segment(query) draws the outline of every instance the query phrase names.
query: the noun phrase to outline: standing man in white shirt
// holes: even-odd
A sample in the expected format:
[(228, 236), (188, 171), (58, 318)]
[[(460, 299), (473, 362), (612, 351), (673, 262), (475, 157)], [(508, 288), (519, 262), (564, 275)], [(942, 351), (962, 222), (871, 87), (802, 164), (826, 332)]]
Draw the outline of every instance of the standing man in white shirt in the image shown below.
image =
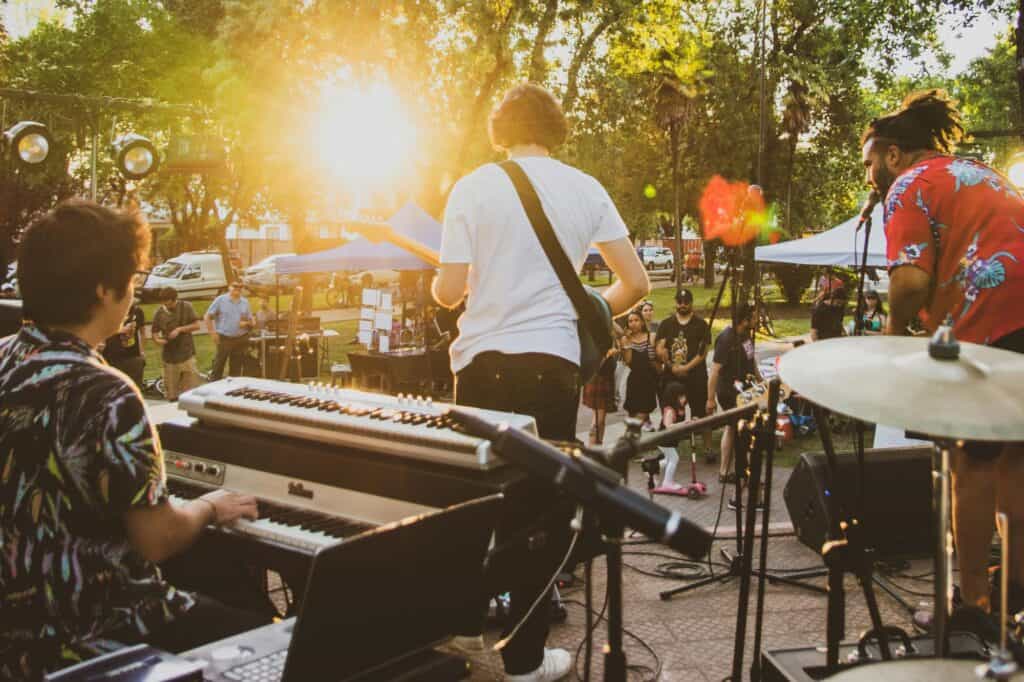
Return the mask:
[(204, 317), (210, 335), (216, 346), (216, 352), (210, 379), (214, 381), (222, 378), (225, 364), (229, 362), (229, 376), (241, 376), (245, 352), (247, 348), (249, 331), (254, 325), (254, 318), (247, 299), (242, 296), (242, 282), (235, 281), (230, 284), (228, 294), (222, 294), (215, 299), (208, 309)]
[[(445, 308), (453, 308), (468, 296), (466, 310), (459, 319), (459, 336), (450, 348), (452, 369), (456, 377), (455, 403), (533, 415), (543, 438), (565, 441), (574, 439), (579, 396), (580, 345), (577, 330), (577, 314), (540, 243), (510, 178), (496, 164), (486, 164), (459, 180), (451, 192), (445, 213), (439, 272), (433, 287), (434, 299)], [(492, 144), (521, 167), (534, 187), (559, 243), (578, 273), (593, 242), (618, 280), (602, 293), (615, 316), (627, 311), (648, 293), (651, 284), (628, 236), (628, 230), (606, 190), (592, 177), (549, 156), (565, 139), (569, 128), (560, 105), (550, 92), (531, 83), (513, 87), (491, 115), (489, 129)], [(545, 650), (549, 615), (546, 609), (536, 609), (502, 651), (507, 680), (531, 682), (560, 679), (571, 669), (571, 655), (562, 649)], [(562, 559), (568, 543), (568, 517), (554, 513), (554, 518), (539, 523), (547, 538), (541, 549), (530, 551), (523, 547), (511, 594), (510, 626), (521, 620)], [(556, 506), (554, 490), (534, 504), (535, 518), (506, 519), (498, 533), (511, 533), (535, 525)]]

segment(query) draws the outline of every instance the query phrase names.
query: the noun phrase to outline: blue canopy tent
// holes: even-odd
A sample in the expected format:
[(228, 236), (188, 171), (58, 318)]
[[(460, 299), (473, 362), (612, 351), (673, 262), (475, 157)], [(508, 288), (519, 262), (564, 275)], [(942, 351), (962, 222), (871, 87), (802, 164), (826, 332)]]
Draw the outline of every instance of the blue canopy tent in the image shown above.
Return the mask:
[[(279, 259), (276, 265), (276, 274), (294, 274), (314, 272), (329, 272), (343, 270), (355, 271), (381, 269), (404, 270), (431, 270), (434, 266), (398, 247), (386, 242), (375, 243), (364, 239), (358, 239), (338, 247), (318, 252)], [(394, 230), (435, 250), (440, 250), (442, 226), (428, 214), (411, 202), (404, 206), (387, 222)]]

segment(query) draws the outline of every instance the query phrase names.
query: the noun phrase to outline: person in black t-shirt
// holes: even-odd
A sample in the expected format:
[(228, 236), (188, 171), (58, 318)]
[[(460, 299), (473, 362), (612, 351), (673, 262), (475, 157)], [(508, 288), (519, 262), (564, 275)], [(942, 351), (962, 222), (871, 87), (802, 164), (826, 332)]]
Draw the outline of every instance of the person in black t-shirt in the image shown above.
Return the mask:
[[(711, 372), (708, 381), (707, 413), (715, 412), (716, 402), (725, 410), (736, 407), (738, 392), (735, 383), (745, 381), (749, 374), (760, 382), (761, 378), (755, 361), (753, 341), (751, 335), (755, 320), (755, 308), (744, 302), (737, 307), (736, 327), (729, 326), (716, 338)], [(721, 439), (720, 480), (729, 480), (736, 434), (735, 425), (728, 425)]]
[(811, 341), (817, 341), (832, 338), (837, 338), (843, 335), (843, 318), (847, 301), (846, 289), (836, 289), (823, 301), (817, 304), (812, 311), (811, 322)]
[(141, 333), (145, 323), (145, 314), (136, 300), (131, 305), (127, 315), (118, 333), (106, 339), (102, 353), (103, 357), (109, 364), (125, 373), (141, 389), (146, 362), (141, 343)]
[[(689, 405), (692, 418), (697, 419), (706, 416), (707, 388), (707, 371), (706, 358), (710, 337), (710, 329), (707, 322), (693, 312), (693, 294), (687, 289), (681, 289), (676, 296), (676, 313), (660, 323), (656, 337), (656, 355), (664, 367), (661, 381), (659, 397), (662, 410), (662, 425), (667, 427), (685, 416), (685, 407)], [(668, 458), (663, 484), (659, 490), (673, 487), (674, 463), (677, 458), (676, 452), (664, 452)], [(706, 454), (711, 452), (711, 432), (703, 433), (703, 443)]]

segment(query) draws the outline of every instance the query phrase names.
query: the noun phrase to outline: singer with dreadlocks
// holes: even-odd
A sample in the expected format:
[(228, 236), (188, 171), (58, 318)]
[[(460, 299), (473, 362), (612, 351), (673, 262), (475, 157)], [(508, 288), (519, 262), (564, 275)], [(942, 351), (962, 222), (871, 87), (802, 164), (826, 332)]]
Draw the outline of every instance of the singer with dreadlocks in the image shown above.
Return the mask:
[[(868, 183), (883, 197), (890, 280), (888, 334), (903, 334), (915, 316), (932, 332), (950, 314), (957, 339), (1024, 353), (1024, 199), (1005, 177), (980, 162), (951, 154), (965, 132), (954, 102), (940, 89), (909, 94), (898, 111), (872, 121), (863, 135), (862, 159)], [(993, 610), (987, 568), (997, 508), (1010, 516), (1010, 612), (1024, 608), (1024, 511), (1019, 496), (1024, 487), (1024, 446), (972, 442), (955, 452), (952, 462), (953, 522), (963, 601), (966, 607)]]

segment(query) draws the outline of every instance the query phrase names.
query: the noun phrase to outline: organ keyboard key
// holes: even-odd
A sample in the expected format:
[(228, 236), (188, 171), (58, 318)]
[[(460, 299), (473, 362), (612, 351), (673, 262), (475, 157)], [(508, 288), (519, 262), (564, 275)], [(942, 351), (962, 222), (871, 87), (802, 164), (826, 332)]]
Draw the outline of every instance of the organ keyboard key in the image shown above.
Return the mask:
[[(449, 405), (410, 397), (398, 397), (319, 385), (303, 385), (263, 379), (237, 377), (219, 380), (188, 391), (179, 398), (179, 407), (200, 421), (300, 438), (326, 445), (353, 447), (376, 452), (445, 463), (467, 468), (490, 469), (504, 464), (493, 452), (489, 441), (468, 435), (444, 414)], [(506, 422), (511, 427), (536, 433), (535, 421), (529, 416), (475, 409), (488, 420)]]
[[(274, 542), (309, 553), (319, 548), (358, 534), (375, 526), (374, 525), (310, 510), (286, 506), (271, 501), (260, 499), (258, 503), (259, 518), (255, 520), (241, 519), (222, 530), (261, 540)], [(168, 482), (171, 504), (181, 505), (212, 490), (172, 478)]]

